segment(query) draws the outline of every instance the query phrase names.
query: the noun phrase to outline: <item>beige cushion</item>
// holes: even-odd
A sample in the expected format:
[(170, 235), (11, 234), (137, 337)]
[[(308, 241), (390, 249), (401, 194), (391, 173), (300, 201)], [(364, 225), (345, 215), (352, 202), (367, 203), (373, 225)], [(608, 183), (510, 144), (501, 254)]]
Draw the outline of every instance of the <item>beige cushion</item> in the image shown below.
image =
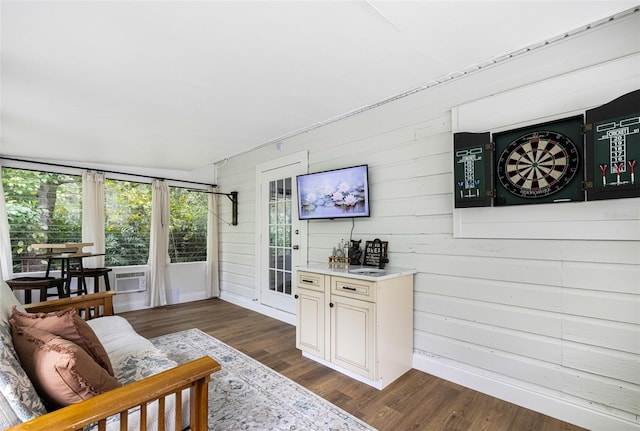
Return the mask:
[[(127, 320), (119, 316), (108, 316), (90, 320), (86, 323), (88, 323), (109, 354), (116, 378), (123, 384), (138, 380), (166, 369), (175, 367), (177, 364), (166, 367), (170, 361), (148, 340), (138, 334)], [(148, 404), (146, 425), (149, 431), (158, 430), (159, 413), (158, 408), (158, 401)], [(182, 391), (182, 428), (187, 430), (189, 425), (190, 399), (189, 389)], [(173, 424), (176, 411), (175, 398), (172, 394), (165, 401), (165, 424)], [(140, 429), (139, 409), (129, 412), (128, 421), (128, 431), (136, 431)], [(120, 431), (120, 421), (107, 421), (107, 431)]]
[(61, 407), (82, 401), (104, 392), (121, 386), (119, 382), (92, 359), (87, 352), (76, 344), (59, 336), (35, 327), (23, 327), (15, 326), (13, 333), (13, 342), (23, 367), (41, 397), (50, 403), (54, 408)]
[(12, 310), (15, 305), (19, 311), (25, 311), (24, 307), (18, 300), (9, 286), (5, 281), (0, 279), (0, 324), (4, 323), (8, 323), (11, 316)]
[(10, 321), (12, 326), (27, 327), (34, 327), (59, 336), (74, 343), (82, 348), (94, 359), (96, 363), (102, 367), (113, 377), (114, 374), (110, 360), (103, 346), (90, 326), (81, 318), (77, 314), (76, 309), (69, 309), (52, 313), (31, 313), (21, 312), (14, 307), (13, 313)]

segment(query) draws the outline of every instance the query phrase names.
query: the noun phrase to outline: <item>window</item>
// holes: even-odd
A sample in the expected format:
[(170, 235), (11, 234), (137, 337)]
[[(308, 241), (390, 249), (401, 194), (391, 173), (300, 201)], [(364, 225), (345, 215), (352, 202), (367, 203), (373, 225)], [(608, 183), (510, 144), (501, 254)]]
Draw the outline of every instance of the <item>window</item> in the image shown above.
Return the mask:
[(208, 201), (206, 193), (198, 192), (192, 192), (186, 189), (170, 187), (169, 191), (170, 203), (169, 254), (172, 263), (185, 262), (205, 261), (207, 252), (207, 229)]
[(290, 295), (292, 287), (292, 243), (291, 239), (292, 225), (292, 220), (291, 216), (292, 208), (292, 182), (290, 177), (286, 178), (270, 181), (269, 186), (269, 249), (270, 253), (269, 266), (269, 288), (270, 290)]
[[(105, 216), (106, 266), (146, 265), (148, 261), (152, 204), (152, 186), (148, 184), (108, 179), (105, 183)], [(172, 263), (202, 261), (206, 260), (206, 244), (208, 201), (206, 193), (189, 192), (187, 189), (170, 187), (169, 191), (170, 199), (170, 210), (169, 253)]]
[(81, 185), (82, 181), (80, 176), (35, 171), (2, 167), (2, 174), (11, 240), (14, 273), (37, 271), (45, 270), (47, 265), (36, 259), (28, 259), (36, 254), (29, 246), (34, 243), (60, 243), (81, 241), (81, 220), (82, 216), (81, 203)]
[(181, 188), (169, 187), (169, 202), (171, 217), (169, 232), (169, 256), (172, 263), (185, 262), (199, 262), (207, 259), (207, 217), (209, 205), (206, 193), (194, 192)]
[(150, 184), (107, 179), (105, 183), (105, 264), (109, 266), (147, 265), (149, 253), (152, 189)]
[[(46, 263), (32, 258), (35, 254), (30, 245), (34, 243), (82, 242), (82, 176), (2, 167), (2, 176), (10, 231), (14, 273), (42, 271), (46, 270)], [(113, 266), (146, 265), (148, 260), (150, 235), (152, 190), (151, 184), (109, 179), (105, 180), (105, 265)], [(193, 262), (206, 260), (208, 201), (206, 193), (191, 192), (187, 189), (171, 187), (170, 192), (170, 204), (171, 218), (170, 222), (169, 253), (172, 262)]]

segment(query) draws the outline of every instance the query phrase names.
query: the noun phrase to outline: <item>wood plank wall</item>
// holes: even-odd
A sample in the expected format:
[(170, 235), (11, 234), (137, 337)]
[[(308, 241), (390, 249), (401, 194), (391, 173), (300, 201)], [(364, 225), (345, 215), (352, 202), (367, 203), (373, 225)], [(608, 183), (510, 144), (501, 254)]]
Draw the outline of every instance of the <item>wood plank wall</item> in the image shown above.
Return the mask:
[[(240, 191), (239, 226), (220, 225), (221, 284), (224, 297), (250, 302), (257, 298), (255, 287), (255, 164), (292, 152), (309, 150), (309, 172), (369, 163), (372, 218), (356, 220), (352, 237), (365, 240), (377, 237), (389, 241), (391, 265), (419, 269), (415, 279), (414, 347), (417, 358), (441, 367), (461, 369), (482, 379), (510, 385), (560, 403), (555, 416), (588, 428), (603, 429), (610, 422), (620, 429), (640, 429), (640, 241), (462, 238), (453, 237), (452, 136), (451, 109), (464, 103), (556, 76), (630, 56), (640, 65), (640, 13), (501, 66), (412, 96), (285, 141), (284, 154), (271, 145), (233, 158), (217, 168), (219, 185), (226, 190)], [(309, 262), (325, 262), (330, 249), (342, 238), (348, 238), (352, 227), (351, 220), (311, 221), (308, 226)], [(610, 50), (584, 58), (585, 47), (608, 43)], [(594, 414), (582, 416), (562, 412), (568, 404)], [(220, 202), (222, 219), (231, 220), (230, 207)], [(640, 88), (640, 66), (630, 84)], [(633, 201), (640, 207), (640, 198)]]

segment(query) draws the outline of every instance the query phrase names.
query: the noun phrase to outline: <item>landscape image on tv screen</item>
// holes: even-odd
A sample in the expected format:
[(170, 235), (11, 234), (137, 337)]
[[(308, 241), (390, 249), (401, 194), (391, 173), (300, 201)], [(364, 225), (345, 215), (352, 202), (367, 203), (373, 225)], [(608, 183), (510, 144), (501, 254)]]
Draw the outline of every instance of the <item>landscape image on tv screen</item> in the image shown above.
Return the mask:
[(368, 180), (368, 169), (366, 165), (352, 167), (297, 176), (298, 199), (299, 219), (310, 219), (361, 217), (369, 217)]

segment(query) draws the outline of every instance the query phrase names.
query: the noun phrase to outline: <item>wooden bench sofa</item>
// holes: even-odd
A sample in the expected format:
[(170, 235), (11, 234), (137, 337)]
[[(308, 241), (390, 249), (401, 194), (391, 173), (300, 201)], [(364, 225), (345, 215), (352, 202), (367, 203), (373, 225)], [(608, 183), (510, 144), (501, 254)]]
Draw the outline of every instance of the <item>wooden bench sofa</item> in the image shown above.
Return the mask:
[[(209, 357), (204, 357), (108, 391), (85, 400), (36, 417), (8, 428), (12, 431), (24, 431), (28, 430), (51, 431), (81, 430), (88, 426), (101, 431), (140, 429), (141, 430), (179, 430), (185, 428), (185, 416), (187, 420), (186, 427), (194, 431), (207, 431), (208, 403), (208, 385), (210, 374), (219, 370), (221, 365)], [(104, 316), (113, 316), (112, 298), (115, 292), (103, 292), (84, 296), (67, 298), (27, 305), (23, 309), (30, 313), (42, 312), (46, 313), (58, 310), (73, 308), (86, 320)], [(13, 302), (7, 294), (8, 287), (5, 282), (0, 281), (0, 313), (0, 325), (6, 324), (7, 310), (18, 302), (12, 294)], [(148, 424), (146, 419), (152, 409), (155, 416), (153, 424)], [(11, 397), (5, 386), (0, 396)], [(6, 399), (0, 405), (0, 410), (8, 408)], [(171, 415), (165, 414), (170, 405), (175, 410)], [(122, 319), (122, 325), (128, 325), (125, 320), (115, 315), (114, 319)], [(106, 327), (110, 326), (109, 317), (105, 317)], [(166, 423), (169, 417), (174, 419), (175, 423)], [(14, 416), (14, 423), (16, 417), (14, 412), (6, 412)]]

